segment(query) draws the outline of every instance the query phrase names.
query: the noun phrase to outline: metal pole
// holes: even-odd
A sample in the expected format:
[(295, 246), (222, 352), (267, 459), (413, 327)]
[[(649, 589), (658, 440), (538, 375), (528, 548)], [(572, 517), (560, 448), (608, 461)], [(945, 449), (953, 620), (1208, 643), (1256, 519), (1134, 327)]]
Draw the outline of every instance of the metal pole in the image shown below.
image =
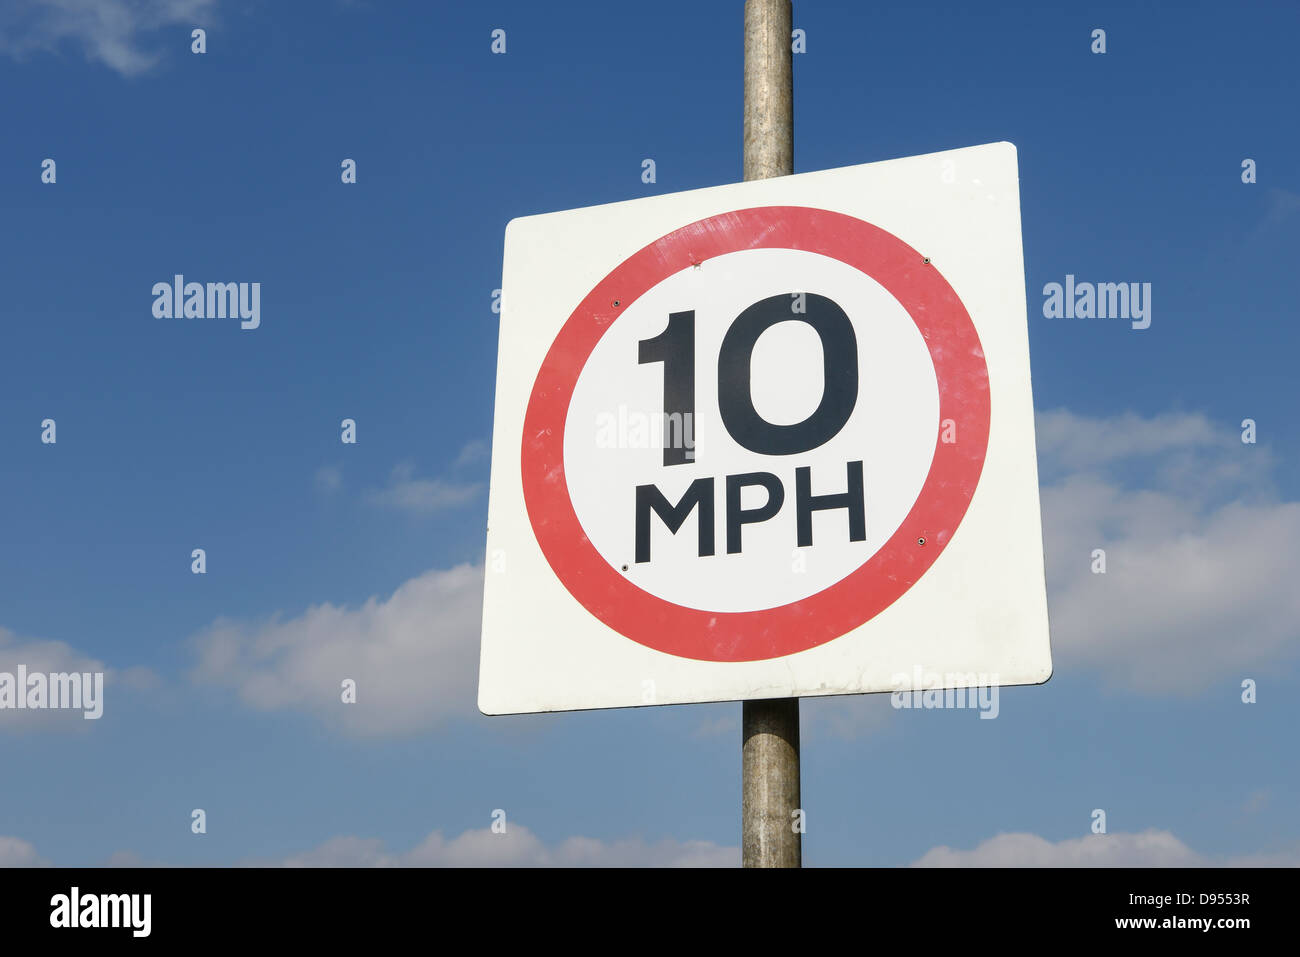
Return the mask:
[[(742, 862), (744, 867), (801, 867), (801, 824), (797, 831), (794, 810), (800, 809), (799, 698), (743, 701), (742, 758)], [(745, 180), (764, 179), (793, 173), (792, 23), (791, 0), (745, 0), (743, 168)]]

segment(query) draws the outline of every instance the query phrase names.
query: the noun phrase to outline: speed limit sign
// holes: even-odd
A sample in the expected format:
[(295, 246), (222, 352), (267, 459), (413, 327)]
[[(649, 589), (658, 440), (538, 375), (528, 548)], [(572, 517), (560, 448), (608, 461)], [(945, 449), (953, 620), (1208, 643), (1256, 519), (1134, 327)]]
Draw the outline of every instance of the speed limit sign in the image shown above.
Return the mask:
[(1003, 143), (896, 161), (760, 181), (514, 220), (507, 226), (487, 550), (479, 705), (488, 714), (1045, 681), (1050, 671), (1014, 146)]

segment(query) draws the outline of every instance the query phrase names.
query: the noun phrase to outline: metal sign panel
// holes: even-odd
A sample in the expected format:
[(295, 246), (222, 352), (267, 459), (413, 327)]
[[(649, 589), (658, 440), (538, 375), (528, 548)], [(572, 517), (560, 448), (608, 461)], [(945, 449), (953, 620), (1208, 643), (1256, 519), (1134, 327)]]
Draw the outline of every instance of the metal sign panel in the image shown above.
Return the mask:
[(1051, 672), (1033, 424), (1015, 148), (998, 144), (517, 219), (507, 224), (489, 515), (479, 705), (488, 714), (1043, 682)]

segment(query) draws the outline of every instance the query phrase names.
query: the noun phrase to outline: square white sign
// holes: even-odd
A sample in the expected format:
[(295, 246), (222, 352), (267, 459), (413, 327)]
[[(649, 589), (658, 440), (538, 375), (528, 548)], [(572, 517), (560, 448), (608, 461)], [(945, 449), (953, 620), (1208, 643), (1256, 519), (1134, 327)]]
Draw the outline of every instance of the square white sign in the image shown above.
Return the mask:
[(1015, 148), (997, 144), (515, 219), (506, 226), (479, 690), (480, 710), (499, 714), (779, 697), (1041, 683), (1051, 675)]

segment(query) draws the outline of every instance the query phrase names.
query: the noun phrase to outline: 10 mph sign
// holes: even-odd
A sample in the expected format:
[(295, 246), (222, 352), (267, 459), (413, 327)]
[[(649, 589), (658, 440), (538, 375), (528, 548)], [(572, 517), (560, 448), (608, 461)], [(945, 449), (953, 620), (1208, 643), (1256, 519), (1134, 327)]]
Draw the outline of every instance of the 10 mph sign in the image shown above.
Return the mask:
[(1045, 681), (1050, 671), (1014, 146), (1003, 143), (871, 165), (773, 179), (514, 220), (507, 226), (490, 505), (479, 704), (489, 714)]

